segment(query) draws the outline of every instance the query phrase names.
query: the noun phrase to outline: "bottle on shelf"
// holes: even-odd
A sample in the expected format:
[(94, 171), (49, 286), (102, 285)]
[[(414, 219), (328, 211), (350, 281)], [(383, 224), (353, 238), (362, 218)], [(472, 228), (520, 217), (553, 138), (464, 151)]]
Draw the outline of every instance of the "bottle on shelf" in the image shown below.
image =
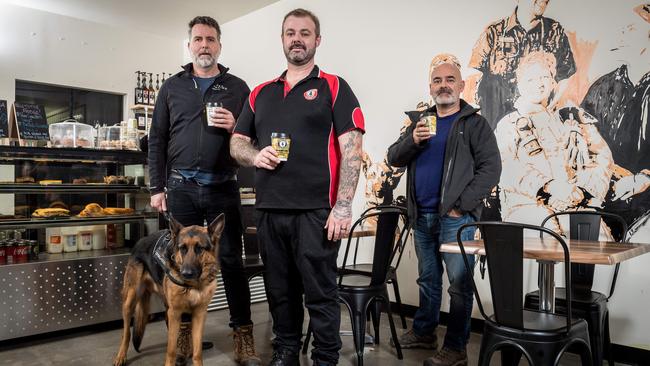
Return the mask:
[(159, 74), (156, 74), (156, 78), (155, 93), (155, 98), (153, 99), (157, 99), (159, 92), (160, 89)]
[(167, 73), (163, 72), (162, 75), (162, 80), (161, 82), (163, 85), (166, 79), (165, 78), (165, 74)]
[(142, 103), (139, 104), (149, 104), (149, 90), (146, 85), (147, 85), (146, 81), (146, 72), (143, 72), (143, 88), (142, 86), (143, 92)]
[(148, 87), (149, 91), (149, 99), (148, 104), (150, 105), (154, 105), (155, 103), (156, 92), (153, 86), (153, 73), (149, 73), (149, 83)]
[(135, 90), (135, 104), (142, 104), (143, 102), (143, 90), (140, 76), (141, 72), (140, 71), (136, 71), (137, 77), (137, 82)]

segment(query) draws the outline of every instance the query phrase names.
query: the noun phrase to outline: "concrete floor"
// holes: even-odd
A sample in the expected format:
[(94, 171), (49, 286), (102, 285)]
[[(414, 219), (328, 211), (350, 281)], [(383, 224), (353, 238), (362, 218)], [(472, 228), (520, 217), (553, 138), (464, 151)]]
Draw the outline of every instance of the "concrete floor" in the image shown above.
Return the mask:
[[(60, 365), (77, 366), (110, 365), (119, 343), (121, 329), (112, 329), (77, 332), (55, 337), (49, 336), (26, 342), (0, 345), (0, 365), (23, 366)], [(203, 353), (205, 365), (235, 365), (232, 353), (232, 340), (228, 326), (228, 311), (209, 312), (204, 339), (214, 342), (215, 347)], [(398, 360), (393, 348), (389, 344), (390, 332), (387, 319), (384, 314), (381, 331), (381, 345), (366, 345), (364, 359), (366, 365), (399, 366), (420, 366), (425, 358), (430, 357), (432, 352), (428, 350), (404, 350), (404, 360)], [(141, 353), (136, 353), (131, 346), (127, 357), (130, 365), (163, 365), (166, 345), (166, 329), (163, 320), (148, 324), (141, 348)], [(272, 337), (271, 322), (266, 303), (254, 304), (252, 308), (257, 350), (265, 365), (269, 363), (272, 353), (270, 342)], [(340, 359), (340, 366), (356, 365), (356, 356), (352, 338), (344, 335)], [(477, 365), (481, 335), (472, 333), (468, 347), (469, 365)], [(566, 355), (561, 365), (579, 365), (579, 359), (574, 355)], [(342, 330), (351, 330), (347, 311), (343, 311)], [(307, 354), (301, 358), (301, 365), (312, 365)], [(500, 364), (498, 354), (492, 361), (493, 366)], [(444, 326), (439, 331), (439, 340), (444, 334)], [(402, 331), (397, 324), (400, 335)]]

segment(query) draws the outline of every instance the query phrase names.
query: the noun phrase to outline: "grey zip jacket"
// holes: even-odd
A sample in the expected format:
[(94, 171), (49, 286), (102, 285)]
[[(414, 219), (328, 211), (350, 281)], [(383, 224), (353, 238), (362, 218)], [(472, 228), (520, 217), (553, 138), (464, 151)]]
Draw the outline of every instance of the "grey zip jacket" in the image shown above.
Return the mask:
[[(501, 172), (501, 158), (494, 134), (485, 118), (478, 114), (478, 110), (461, 99), (460, 104), (461, 110), (450, 130), (447, 140), (444, 159), (443, 180), (441, 187), (441, 198), (439, 206), (439, 212), (441, 216), (446, 214), (451, 208), (456, 208), (465, 213), (470, 213), (475, 219), (479, 219), (483, 205), (482, 200), (490, 194), (492, 190), (498, 183)], [(424, 113), (428, 111), (437, 111), (435, 106), (425, 110), (405, 112), (412, 123), (405, 129), (396, 142), (389, 147), (387, 156), (389, 165), (397, 167), (408, 167), (407, 178), (407, 197), (409, 218), (413, 223), (417, 218), (417, 207), (415, 191), (415, 177), (416, 161), (420, 153), (429, 141), (424, 141), (419, 145), (413, 141), (413, 131)]]

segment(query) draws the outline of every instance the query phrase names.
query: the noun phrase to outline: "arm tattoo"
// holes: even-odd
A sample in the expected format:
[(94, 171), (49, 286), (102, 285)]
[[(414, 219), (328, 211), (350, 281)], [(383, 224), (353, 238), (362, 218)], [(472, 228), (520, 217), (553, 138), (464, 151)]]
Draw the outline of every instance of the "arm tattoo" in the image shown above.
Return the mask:
[(230, 154), (241, 166), (245, 167), (249, 167), (254, 166), (254, 162), (256, 155), (260, 152), (256, 149), (255, 149), (251, 142), (245, 138), (236, 136), (232, 136), (230, 143)]
[(357, 130), (353, 130), (339, 137), (339, 143), (342, 155), (342, 159), (339, 174), (339, 182), (337, 194), (337, 201), (333, 211), (336, 218), (350, 218), (352, 213), (352, 202), (357, 186), (362, 160), (362, 136), (361, 132)]

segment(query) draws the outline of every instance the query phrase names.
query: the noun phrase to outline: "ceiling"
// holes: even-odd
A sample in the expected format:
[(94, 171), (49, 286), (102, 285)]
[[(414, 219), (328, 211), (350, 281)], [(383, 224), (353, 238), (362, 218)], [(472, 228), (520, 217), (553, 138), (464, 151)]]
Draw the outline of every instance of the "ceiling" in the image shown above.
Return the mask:
[(0, 0), (0, 2), (10, 3), (19, 6), (31, 8), (84, 20), (123, 28), (134, 29), (166, 37), (184, 39), (187, 25), (190, 19), (197, 15), (208, 15), (214, 17), (220, 23), (224, 23), (276, 2), (279, 0), (131, 0)]

